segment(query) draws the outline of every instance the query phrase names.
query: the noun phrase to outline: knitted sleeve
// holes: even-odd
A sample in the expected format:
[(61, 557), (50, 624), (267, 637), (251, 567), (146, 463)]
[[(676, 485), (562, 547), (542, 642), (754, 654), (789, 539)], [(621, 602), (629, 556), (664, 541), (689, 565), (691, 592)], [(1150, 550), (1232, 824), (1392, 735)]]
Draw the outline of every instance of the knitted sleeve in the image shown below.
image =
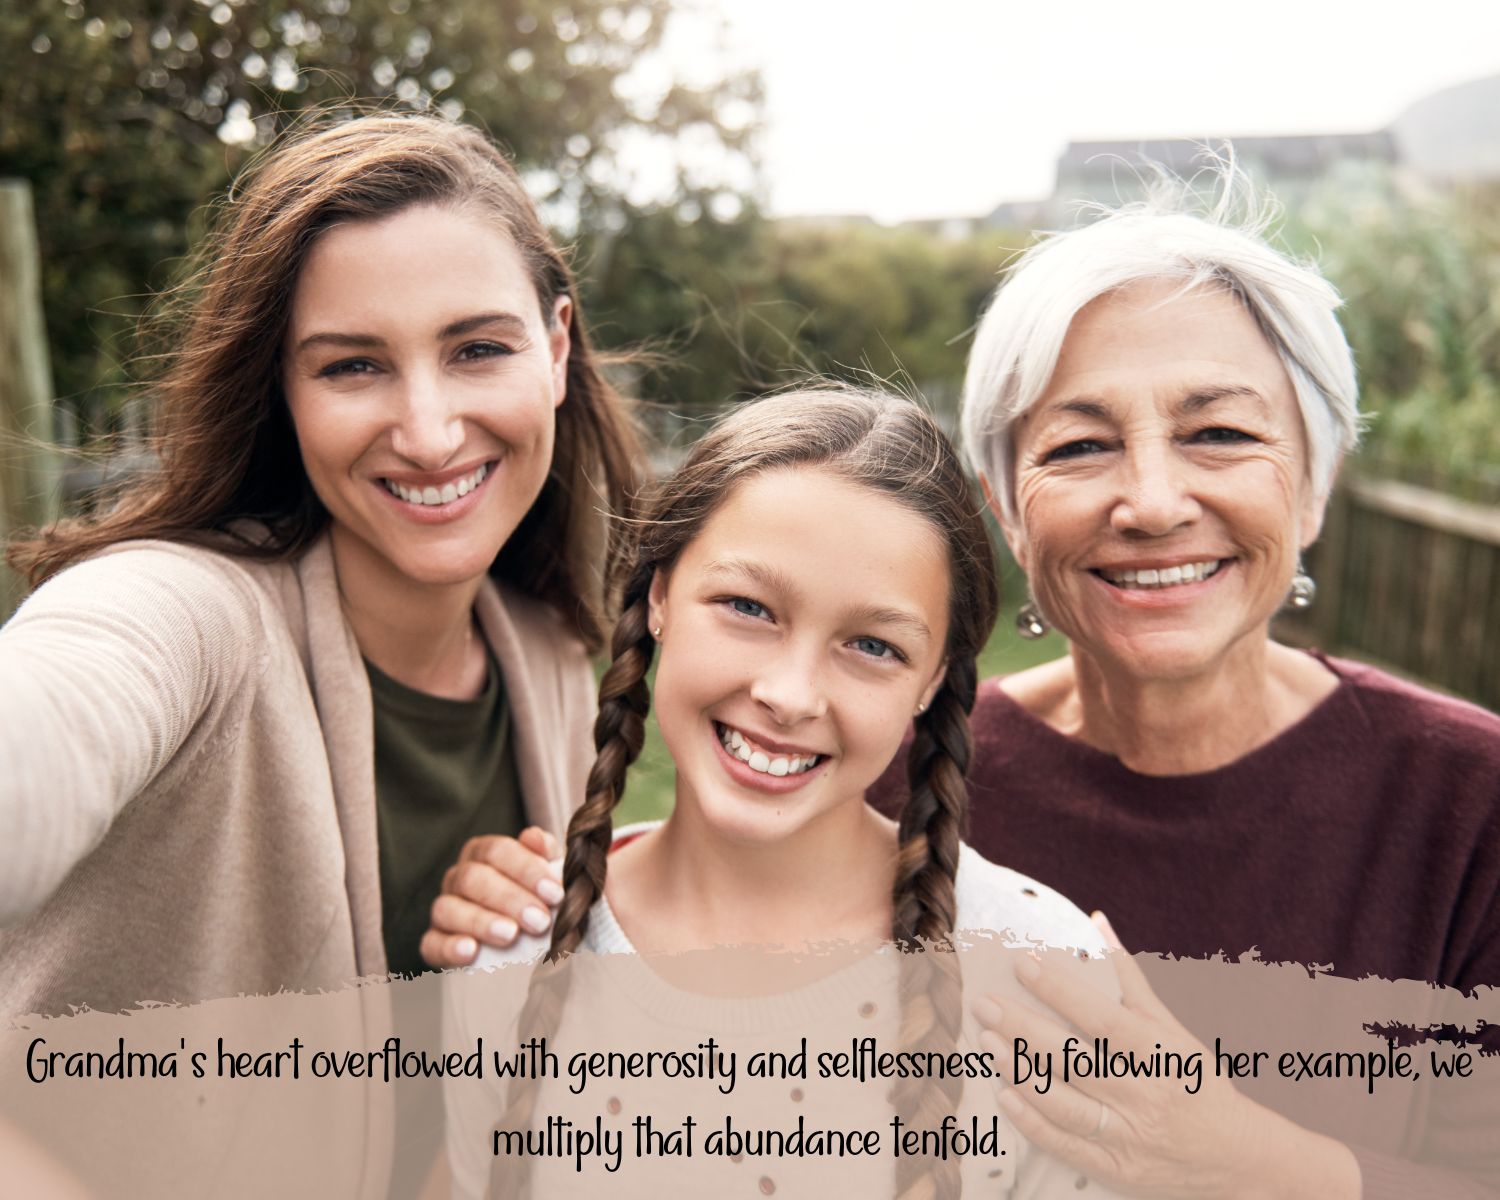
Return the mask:
[(119, 812), (168, 762), (219, 693), (237, 687), (256, 657), (260, 639), (256, 599), (240, 569), (207, 550), (143, 543), (100, 556), (66, 570), (36, 591), (0, 631), (0, 924), (19, 918), (43, 904), (77, 862), (99, 844)]

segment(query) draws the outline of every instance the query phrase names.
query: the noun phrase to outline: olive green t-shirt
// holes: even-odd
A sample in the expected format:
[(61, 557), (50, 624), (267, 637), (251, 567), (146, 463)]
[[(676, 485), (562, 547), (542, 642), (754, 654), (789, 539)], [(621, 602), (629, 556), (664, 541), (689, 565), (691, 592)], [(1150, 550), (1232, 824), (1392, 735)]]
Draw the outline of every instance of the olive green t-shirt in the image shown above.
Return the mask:
[(482, 834), (518, 834), (525, 821), (510, 738), (511, 721), (499, 667), (491, 654), (488, 679), (480, 697), (460, 702), (407, 688), (366, 661), (374, 709), (375, 776), (384, 943), (390, 972), (412, 974), (426, 970), (418, 949), (445, 874), (469, 838)]

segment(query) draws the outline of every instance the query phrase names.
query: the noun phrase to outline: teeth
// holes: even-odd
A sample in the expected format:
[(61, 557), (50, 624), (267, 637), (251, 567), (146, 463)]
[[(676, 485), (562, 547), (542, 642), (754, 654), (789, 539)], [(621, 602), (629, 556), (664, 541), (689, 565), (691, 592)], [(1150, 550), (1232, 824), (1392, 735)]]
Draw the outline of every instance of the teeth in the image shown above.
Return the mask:
[(1204, 580), (1216, 573), (1222, 565), (1222, 560), (1209, 560), (1202, 562), (1185, 564), (1165, 568), (1098, 572), (1107, 581), (1121, 588), (1162, 588)]
[(449, 504), (475, 490), (488, 474), (488, 465), (484, 464), (470, 474), (439, 489), (435, 487), (411, 488), (390, 479), (382, 480), (388, 491), (402, 500), (418, 506)]
[(758, 773), (779, 777), (799, 774), (814, 767), (821, 760), (819, 755), (797, 756), (774, 756), (752, 745), (739, 731), (723, 725), (718, 725), (717, 730), (720, 741), (729, 753)]

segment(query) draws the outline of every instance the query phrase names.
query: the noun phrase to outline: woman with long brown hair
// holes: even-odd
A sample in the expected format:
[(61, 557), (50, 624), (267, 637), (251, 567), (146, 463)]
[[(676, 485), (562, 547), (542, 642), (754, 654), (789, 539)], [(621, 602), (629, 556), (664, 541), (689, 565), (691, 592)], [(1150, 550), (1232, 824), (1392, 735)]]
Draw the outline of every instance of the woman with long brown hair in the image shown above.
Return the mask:
[[(518, 1021), (517, 1040), (561, 1035), (572, 952), (669, 954), (723, 944), (777, 944), (797, 950), (829, 941), (893, 941), (904, 950), (930, 950), (856, 962), (858, 978), (895, 987), (901, 1004), (871, 1003), (856, 1027), (950, 1054), (965, 1037), (954, 930), (1005, 930), (1022, 943), (1104, 947), (1087, 918), (1060, 896), (961, 847), (977, 657), (993, 624), (998, 603), (996, 564), (977, 501), (945, 436), (917, 404), (877, 393), (823, 388), (778, 395), (737, 409), (701, 438), (643, 514), (594, 728), (598, 756), (568, 833), (561, 902), (548, 946), (533, 935), (506, 951), (486, 950), (478, 966), (526, 962), (543, 954)], [(532, 1182), (528, 1160), (491, 1159), (491, 1128), (524, 1131), (557, 1101), (531, 1082), (476, 1098), (463, 1082), (450, 1096), (449, 1148), (457, 1195), (552, 1193), (572, 1176), (572, 1163)], [(676, 767), (675, 807), (665, 823), (612, 834), (611, 824), (653, 700), (645, 677), (654, 660), (656, 717)], [(579, 1005), (637, 1006), (642, 1020), (667, 1012), (676, 1039), (744, 1028), (745, 1001), (694, 996), (642, 970), (626, 994), (576, 996)], [(892, 1102), (906, 1122), (933, 1129), (960, 1103), (961, 1077), (899, 1080)], [(897, 825), (864, 803), (865, 792), (895, 756), (915, 713), (915, 732), (907, 763), (912, 796)], [(896, 1195), (956, 1195), (959, 1160), (907, 1155), (896, 1160)], [(841, 991), (824, 980), (814, 993), (758, 1001), (768, 1021), (828, 1004)], [(675, 1189), (684, 1194), (717, 1194), (724, 1165), (673, 1164)], [(1013, 1142), (997, 1194), (1055, 1170)], [(453, 1001), (454, 1045), (503, 1029), (497, 1017)], [(889, 1155), (862, 1177), (880, 1194), (888, 1190)], [(617, 1104), (605, 1119), (629, 1126)], [(593, 1028), (586, 1015), (567, 1028)]]
[(371, 116), (311, 129), (269, 152), (236, 185), (204, 250), (184, 322), (155, 391), (157, 468), (100, 515), (67, 520), (11, 547), (10, 560), (38, 587), (0, 636), (0, 1010), (35, 1013), (337, 985), (357, 976), (420, 968), (417, 945), (443, 873), (468, 837), (537, 822), (560, 830), (582, 790), (593, 698), (587, 653), (602, 643), (611, 559), (603, 515), (626, 509), (638, 462), (633, 423), (590, 348), (568, 269), (509, 163), (480, 132), (426, 116)]

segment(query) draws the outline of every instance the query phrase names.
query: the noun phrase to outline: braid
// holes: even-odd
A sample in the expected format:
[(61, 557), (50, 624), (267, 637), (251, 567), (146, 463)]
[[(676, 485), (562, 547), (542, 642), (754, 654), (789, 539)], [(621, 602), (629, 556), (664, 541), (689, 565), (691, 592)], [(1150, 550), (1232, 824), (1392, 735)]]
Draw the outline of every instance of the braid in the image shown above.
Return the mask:
[(553, 962), (576, 949), (587, 932), (589, 911), (603, 893), (612, 829), (611, 815), (623, 795), (628, 768), (640, 754), (651, 700), (646, 680), (656, 645), (649, 630), (648, 595), (652, 571), (640, 568), (631, 579), (612, 639), (612, 662), (600, 681), (599, 710), (594, 729), (596, 759), (587, 780), (585, 799), (569, 823), (563, 874), (564, 897), (556, 916), (547, 961)]
[[(517, 1024), (517, 1041), (546, 1036), (558, 1030), (572, 980), (567, 960), (585, 938), (591, 908), (603, 894), (612, 829), (612, 813), (624, 792), (627, 770), (640, 753), (651, 696), (645, 678), (654, 655), (654, 640), (649, 631), (648, 596), (652, 570), (640, 567), (630, 581), (612, 640), (612, 663), (601, 678), (599, 712), (595, 725), (596, 759), (586, 784), (586, 798), (569, 823), (563, 873), (564, 897), (556, 913), (550, 947), (533, 974)], [(523, 1131), (531, 1125), (539, 1083), (535, 1078), (518, 1079), (510, 1089), (498, 1128)], [(524, 1194), (530, 1177), (530, 1157), (503, 1168), (499, 1158), (490, 1172), (490, 1197), (515, 1197)]]
[[(956, 918), (954, 887), (961, 841), (961, 826), (966, 804), (965, 778), (972, 748), (968, 717), (976, 694), (977, 666), (973, 657), (951, 660), (942, 685), (928, 710), (917, 719), (909, 759), (910, 798), (900, 820), (897, 874), (893, 898), (893, 936), (904, 951), (900, 967), (901, 1048), (924, 1046), (947, 1052), (957, 1046), (962, 1020), (962, 981), (951, 936)], [(956, 1113), (964, 1084), (957, 1078), (901, 1080), (894, 1093), (895, 1108), (903, 1120), (920, 1127), (935, 1129), (946, 1115)], [(961, 1190), (960, 1165), (956, 1158), (932, 1164), (907, 1155), (898, 1162), (897, 1195), (905, 1200), (957, 1197)]]

